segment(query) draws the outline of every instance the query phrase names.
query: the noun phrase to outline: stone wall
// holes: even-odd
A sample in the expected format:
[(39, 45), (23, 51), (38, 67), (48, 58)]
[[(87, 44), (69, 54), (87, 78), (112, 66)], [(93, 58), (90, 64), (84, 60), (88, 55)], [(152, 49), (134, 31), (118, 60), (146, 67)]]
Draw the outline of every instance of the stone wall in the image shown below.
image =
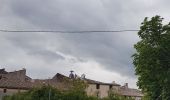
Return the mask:
[[(7, 95), (11, 95), (19, 92), (25, 92), (26, 90), (20, 90), (20, 89), (5, 89), (5, 88), (0, 88), (0, 100), (2, 100), (2, 97)], [(6, 90), (4, 91), (4, 89)], [(6, 92), (5, 91), (6, 91)]]
[[(96, 89), (96, 85), (98, 84), (89, 84), (88, 88), (86, 90), (88, 96), (97, 96), (98, 94), (98, 97), (103, 98), (103, 97), (107, 97), (108, 95), (109, 89), (110, 91), (110, 86), (108, 85), (104, 85), (100, 84), (100, 88), (98, 89)], [(117, 91), (119, 87), (120, 86), (114, 86), (111, 88), (115, 90), (113, 91)]]

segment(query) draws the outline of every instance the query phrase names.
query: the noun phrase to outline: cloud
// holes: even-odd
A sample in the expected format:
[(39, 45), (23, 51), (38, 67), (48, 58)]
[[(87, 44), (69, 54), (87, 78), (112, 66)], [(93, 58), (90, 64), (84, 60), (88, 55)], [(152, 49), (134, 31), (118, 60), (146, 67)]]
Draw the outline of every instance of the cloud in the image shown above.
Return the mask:
[[(68, 33), (6, 33), (0, 32), (0, 50), (1, 48), (0, 56), (0, 65), (5, 66), (9, 70), (13, 70), (25, 67), (28, 69), (28, 74), (34, 77), (50, 77), (57, 72), (67, 74), (69, 70), (74, 69), (79, 73), (87, 72), (89, 75), (89, 77), (99, 79), (99, 76), (103, 81), (114, 80), (111, 78), (105, 80), (106, 76), (113, 75), (119, 83), (126, 82), (127, 78), (129, 83), (135, 84), (136, 78), (134, 74), (134, 68), (133, 68), (131, 55), (135, 52), (133, 46), (139, 39), (136, 32), (108, 33), (82, 33), (84, 34), (76, 33), (74, 34)], [(139, 29), (140, 24), (146, 16), (150, 17), (158, 14), (170, 20), (167, 10), (169, 8), (168, 1), (154, 0), (143, 0), (139, 1), (135, 0), (128, 1), (120, 0), (73, 0), (74, 1), (66, 0), (50, 0), (46, 1), (38, 0), (13, 0), (9, 1), (5, 0), (1, 0), (0, 3), (0, 25), (2, 29), (21, 30), (60, 30), (64, 31), (89, 30), (110, 30), (133, 29)], [(95, 70), (91, 70), (94, 68), (95, 65)], [(96, 72), (93, 74), (91, 73)]]

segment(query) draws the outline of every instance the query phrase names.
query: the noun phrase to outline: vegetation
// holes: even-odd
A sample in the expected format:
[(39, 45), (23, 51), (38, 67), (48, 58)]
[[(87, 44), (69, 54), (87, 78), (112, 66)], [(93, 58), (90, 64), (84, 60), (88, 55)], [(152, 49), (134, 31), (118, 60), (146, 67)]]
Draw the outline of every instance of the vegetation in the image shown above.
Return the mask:
[(100, 98), (95, 97), (91, 96), (87, 96), (85, 92), (81, 91), (81, 93), (78, 89), (78, 91), (74, 90), (73, 92), (73, 90), (65, 91), (65, 92), (57, 90), (58, 89), (53, 88), (50, 86), (44, 86), (40, 88), (35, 88), (31, 90), (27, 91), (29, 92), (18, 93), (11, 96), (7, 96), (3, 97), (3, 100), (134, 100), (131, 98), (126, 98), (122, 96), (117, 95), (113, 93), (110, 93), (109, 97), (100, 99)]
[(163, 18), (162, 18), (159, 16), (155, 16), (148, 20), (148, 18), (145, 18), (140, 28), (140, 30), (138, 33), (138, 34), (141, 39), (138, 43), (134, 45), (135, 50), (136, 48), (136, 52), (133, 56), (133, 62), (135, 66), (135, 70), (137, 75), (138, 75), (138, 80), (137, 84), (141, 90), (145, 93), (145, 97), (143, 97), (147, 100), (170, 100), (170, 53), (170, 23), (165, 25), (162, 24)]
[(125, 97), (118, 94), (113, 91), (109, 91), (109, 97), (105, 99), (102, 100), (135, 100), (133, 98), (129, 97)]

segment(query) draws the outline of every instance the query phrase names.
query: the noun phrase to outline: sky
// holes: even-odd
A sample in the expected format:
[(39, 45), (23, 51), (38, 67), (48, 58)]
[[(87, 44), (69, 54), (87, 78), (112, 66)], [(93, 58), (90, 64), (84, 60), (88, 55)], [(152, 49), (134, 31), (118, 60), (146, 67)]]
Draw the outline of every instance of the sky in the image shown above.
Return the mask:
[[(27, 74), (33, 78), (52, 78), (57, 72), (68, 76), (70, 70), (74, 70), (80, 77), (84, 73), (87, 78), (110, 83), (114, 81), (122, 85), (125, 83), (129, 83), (129, 87), (136, 88), (137, 77), (132, 62), (133, 60), (131, 56), (136, 52), (132, 46), (140, 40), (136, 32), (102, 33), (59, 33), (41, 32), (37, 33), (33, 32), (19, 32), (0, 32), (0, 68), (4, 68), (9, 71), (19, 70), (23, 68), (27, 68)], [(100, 31), (121, 30), (132, 29), (139, 30), (141, 23), (145, 17), (152, 17), (156, 15), (159, 15), (164, 18), (167, 23), (170, 18), (169, 10), (170, 8), (168, 0), (0, 0), (0, 30), (48, 30), (71, 31), (88, 31), (95, 30)]]

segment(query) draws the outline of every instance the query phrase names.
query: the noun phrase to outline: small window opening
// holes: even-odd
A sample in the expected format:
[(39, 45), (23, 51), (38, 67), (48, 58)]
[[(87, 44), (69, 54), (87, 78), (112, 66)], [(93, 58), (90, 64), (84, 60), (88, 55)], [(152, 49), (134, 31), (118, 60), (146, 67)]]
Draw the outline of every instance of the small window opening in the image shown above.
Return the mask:
[(100, 89), (100, 84), (96, 84), (96, 89)]
[(111, 85), (110, 84), (109, 89), (112, 89), (113, 86)]
[(3, 92), (6, 93), (7, 91), (7, 89), (4, 89)]

